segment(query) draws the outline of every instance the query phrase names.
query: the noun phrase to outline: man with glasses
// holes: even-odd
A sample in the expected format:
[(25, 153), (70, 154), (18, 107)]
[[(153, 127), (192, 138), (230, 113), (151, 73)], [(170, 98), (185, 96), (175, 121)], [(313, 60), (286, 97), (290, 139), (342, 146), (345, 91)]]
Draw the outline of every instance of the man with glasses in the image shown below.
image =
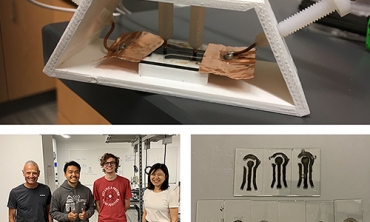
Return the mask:
[(40, 175), (40, 171), (38, 166), (36, 162), (30, 160), (25, 163), (22, 172), (26, 182), (12, 189), (9, 195), (9, 199), (7, 205), (9, 209), (9, 222), (35, 222), (33, 221), (42, 222), (52, 222), (52, 219), (49, 214), (49, 211), (51, 199), (51, 192), (49, 187), (43, 184), (37, 182)]
[(132, 196), (130, 182), (127, 178), (117, 175), (119, 164), (119, 158), (113, 154), (109, 153), (105, 153), (100, 160), (100, 164), (105, 175), (94, 182), (93, 189), (93, 193), (96, 205), (96, 208), (99, 214), (98, 217), (98, 222), (108, 222), (112, 221), (119, 222), (127, 222), (126, 213), (130, 206), (130, 199)]

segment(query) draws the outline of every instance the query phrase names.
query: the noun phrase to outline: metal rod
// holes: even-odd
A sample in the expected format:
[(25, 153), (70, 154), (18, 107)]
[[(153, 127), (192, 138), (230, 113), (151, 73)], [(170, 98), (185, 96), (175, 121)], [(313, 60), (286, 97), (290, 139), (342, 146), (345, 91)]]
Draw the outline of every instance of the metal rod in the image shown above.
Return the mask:
[(166, 164), (166, 148), (167, 144), (165, 144), (164, 151), (164, 164)]
[(139, 213), (140, 217), (140, 219), (143, 213), (143, 192), (142, 185), (143, 187), (142, 180), (142, 136), (139, 136), (139, 151), (138, 149), (139, 155), (139, 205), (140, 209)]

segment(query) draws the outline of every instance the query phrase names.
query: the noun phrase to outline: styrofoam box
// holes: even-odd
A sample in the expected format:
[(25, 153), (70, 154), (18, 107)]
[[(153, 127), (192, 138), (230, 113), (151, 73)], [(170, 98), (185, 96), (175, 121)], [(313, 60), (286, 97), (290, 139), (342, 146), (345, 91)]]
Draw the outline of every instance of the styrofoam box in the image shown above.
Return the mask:
[[(186, 5), (194, 5), (240, 11), (255, 10), (260, 21), (276, 60), (276, 63), (260, 61), (256, 61), (255, 78), (248, 80), (235, 80), (221, 76), (200, 74), (196, 71), (185, 71), (181, 69), (165, 67), (155, 67), (151, 64), (140, 63), (140, 65), (116, 59), (101, 59), (107, 54), (103, 46), (103, 40), (99, 37), (107, 23), (103, 19), (107, 10), (112, 13), (120, 0), (84, 0), (78, 8), (43, 71), (49, 76), (59, 78), (142, 91), (212, 102), (280, 113), (297, 116), (304, 116), (309, 114), (309, 110), (301, 84), (297, 74), (297, 70), (284, 40), (279, 34), (277, 27), (277, 22), (268, 0), (205, 0), (201, 1), (193, 0), (161, 0), (167, 2)], [(171, 74), (179, 76), (170, 78)]]

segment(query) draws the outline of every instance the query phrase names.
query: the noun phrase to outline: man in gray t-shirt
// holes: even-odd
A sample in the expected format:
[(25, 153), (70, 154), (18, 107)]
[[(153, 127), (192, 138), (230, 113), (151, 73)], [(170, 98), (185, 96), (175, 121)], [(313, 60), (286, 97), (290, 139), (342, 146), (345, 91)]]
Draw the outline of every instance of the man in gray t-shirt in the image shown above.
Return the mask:
[(7, 206), (9, 209), (9, 222), (52, 222), (52, 219), (49, 213), (51, 198), (51, 192), (49, 187), (43, 184), (37, 182), (40, 172), (37, 164), (33, 161), (27, 161), (25, 164), (22, 172), (26, 182), (12, 189), (9, 195), (9, 198)]

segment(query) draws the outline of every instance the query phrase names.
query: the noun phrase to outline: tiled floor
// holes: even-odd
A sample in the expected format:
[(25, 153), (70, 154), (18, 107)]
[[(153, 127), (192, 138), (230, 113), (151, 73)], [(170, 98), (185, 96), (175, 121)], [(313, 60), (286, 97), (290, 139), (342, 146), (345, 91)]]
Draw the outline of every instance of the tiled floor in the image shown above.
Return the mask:
[(0, 104), (0, 124), (31, 124), (57, 124), (57, 107), (55, 91), (51, 91), (45, 93), (21, 99), (18, 100)]

